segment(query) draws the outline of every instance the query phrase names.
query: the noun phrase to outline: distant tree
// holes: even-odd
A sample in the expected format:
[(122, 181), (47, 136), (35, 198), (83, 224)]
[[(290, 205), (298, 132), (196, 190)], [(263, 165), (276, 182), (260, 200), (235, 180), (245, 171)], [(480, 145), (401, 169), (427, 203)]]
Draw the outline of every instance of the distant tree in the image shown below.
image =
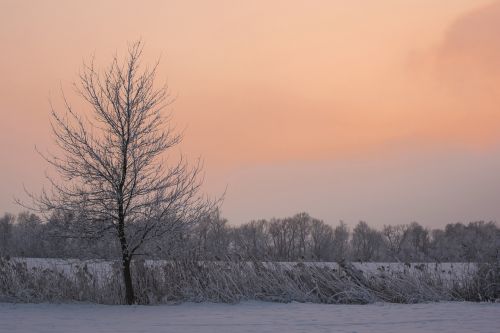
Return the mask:
[(443, 230), (437, 229), (432, 231), (428, 252), (430, 257), (435, 260), (444, 261), (452, 261), (484, 262), (497, 260), (500, 256), (500, 230), (494, 222), (487, 222), (479, 221), (477, 222), (470, 222), (467, 226), (461, 223), (449, 224)]
[(317, 219), (313, 219), (311, 223), (310, 232), (311, 230), (311, 255), (314, 260), (318, 260), (327, 261), (333, 258), (334, 232), (332, 227), (322, 221)]
[(462, 253), (461, 258), (463, 261), (476, 262), (483, 262), (498, 259), (498, 254), (500, 247), (500, 234), (494, 223), (492, 222), (485, 223), (484, 221), (479, 221), (475, 222), (470, 222), (465, 228), (463, 237), (461, 243)]
[(204, 218), (197, 225), (194, 231), (197, 238), (196, 245), (197, 250), (196, 257), (213, 260), (221, 260), (226, 258), (229, 253), (229, 247), (231, 239), (230, 235), (231, 231), (228, 225), (228, 221), (220, 216), (219, 210), (216, 210)]
[(430, 241), (430, 232), (425, 228), (416, 222), (412, 222), (407, 228), (404, 246), (406, 252), (405, 256), (407, 261), (422, 261), (427, 260), (429, 255)]
[(17, 254), (24, 257), (44, 257), (43, 248), (43, 244), (44, 236), (41, 218), (36, 214), (26, 211), (18, 214), (14, 231), (14, 236), (16, 247), (18, 247)]
[(305, 259), (308, 254), (308, 245), (310, 241), (311, 223), (312, 225), (313, 219), (307, 213), (304, 212), (297, 214), (292, 218), (291, 222), (297, 231), (297, 237), (294, 241), (294, 246), (293, 257), (300, 259)]
[(383, 228), (382, 233), (387, 251), (389, 255), (391, 260), (395, 260), (399, 261), (400, 259), (402, 249), (407, 236), (408, 226), (406, 225), (385, 225)]
[(110, 231), (120, 245), (126, 304), (132, 304), (135, 300), (131, 271), (131, 260), (147, 244), (161, 239), (165, 234), (181, 232), (186, 225), (199, 220), (213, 209), (215, 203), (199, 195), (201, 166), (199, 162), (190, 168), (182, 157), (175, 164), (167, 166), (162, 158), (163, 154), (181, 142), (181, 136), (174, 133), (169, 124), (169, 118), (163, 115), (163, 110), (171, 101), (165, 87), (155, 88), (156, 65), (141, 70), (140, 62), (143, 48), (140, 41), (130, 45), (126, 60), (122, 63), (115, 56), (107, 69), (98, 72), (93, 61), (84, 65), (79, 77), (79, 84), (75, 84), (78, 93), (89, 105), (92, 113), (90, 117), (76, 111), (63, 95), (66, 112), (61, 114), (52, 109), (52, 126), (54, 137), (63, 154), (42, 154), (59, 175), (60, 179), (50, 179), (53, 188), (33, 197), (36, 208), (47, 214), (56, 211), (72, 213), (79, 222), (72, 225), (72, 229), (64, 231), (70, 236), (80, 236), (92, 239), (102, 237)]
[(279, 260), (292, 260), (305, 259), (307, 254), (310, 235), (310, 229), (312, 218), (306, 213), (300, 213), (293, 216), (282, 219), (273, 219), (270, 221), (268, 230), (272, 246), (272, 253), (274, 257)]
[(353, 230), (351, 244), (354, 259), (362, 261), (369, 261), (377, 258), (380, 252), (382, 245), (382, 237), (378, 231), (369, 227), (367, 223), (363, 221), (360, 221)]
[(291, 232), (286, 224), (286, 220), (276, 219), (273, 218), (269, 223), (269, 228), (268, 230), (272, 245), (272, 255), (275, 260), (289, 260), (290, 256), (291, 238), (292, 240), (294, 236)]
[(12, 252), (12, 246), (14, 245), (12, 240), (13, 236), (13, 225), (15, 220), (15, 216), (11, 214), (6, 213), (3, 217), (0, 218), (0, 256), (9, 256)]
[(270, 239), (268, 231), (269, 223), (265, 220), (259, 220), (257, 221), (252, 221), (234, 229), (233, 234), (233, 242), (235, 252), (245, 258), (255, 260), (259, 259), (262, 260), (270, 259)]
[(335, 227), (333, 234), (333, 245), (334, 259), (338, 262), (348, 259), (349, 249), (349, 241), (350, 233), (348, 228), (346, 224), (341, 220), (339, 225)]

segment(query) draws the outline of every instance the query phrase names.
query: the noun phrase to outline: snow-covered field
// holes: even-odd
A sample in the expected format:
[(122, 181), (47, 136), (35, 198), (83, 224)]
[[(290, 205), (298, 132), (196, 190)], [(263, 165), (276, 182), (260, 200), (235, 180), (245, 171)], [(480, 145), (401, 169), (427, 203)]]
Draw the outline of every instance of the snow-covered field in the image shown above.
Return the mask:
[(236, 305), (218, 304), (207, 303), (153, 306), (112, 306), (89, 304), (14, 304), (0, 303), (0, 332), (152, 332), (293, 332), (454, 332), (500, 332), (500, 303), (468, 303), (450, 302), (407, 305), (379, 303), (368, 305), (335, 305), (291, 303), (244, 302)]

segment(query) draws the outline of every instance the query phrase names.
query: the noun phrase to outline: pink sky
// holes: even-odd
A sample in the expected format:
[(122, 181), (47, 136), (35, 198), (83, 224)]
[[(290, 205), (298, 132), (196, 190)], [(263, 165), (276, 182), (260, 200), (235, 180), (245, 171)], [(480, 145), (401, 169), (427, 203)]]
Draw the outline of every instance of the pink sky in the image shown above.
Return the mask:
[(171, 92), (178, 97), (172, 108), (176, 126), (186, 132), (181, 151), (191, 158), (202, 156), (206, 167), (206, 192), (217, 196), (228, 186), (223, 212), (235, 225), (253, 219), (289, 215), (303, 210), (334, 225), (341, 219), (352, 224), (362, 219), (376, 225), (417, 221), (429, 227), (470, 220), (497, 220), (500, 216), (500, 46), (500, 2), (486, 0), (278, 1), (88, 1), (79, 3), (63, 1), (5, 1), (0, 1), (0, 116), (0, 151), (2, 158), (0, 178), (0, 212), (20, 210), (12, 203), (14, 195), (22, 195), (23, 184), (36, 191), (42, 184), (47, 166), (34, 151), (34, 145), (43, 150), (52, 148), (49, 127), (49, 98), (60, 107), (60, 86), (64, 88), (72, 102), (84, 112), (89, 111), (69, 88), (84, 60), (94, 53), (98, 63), (105, 65), (112, 53), (122, 51), (128, 42), (142, 37), (146, 45), (146, 62), (152, 62), (161, 54), (160, 79), (168, 80)]

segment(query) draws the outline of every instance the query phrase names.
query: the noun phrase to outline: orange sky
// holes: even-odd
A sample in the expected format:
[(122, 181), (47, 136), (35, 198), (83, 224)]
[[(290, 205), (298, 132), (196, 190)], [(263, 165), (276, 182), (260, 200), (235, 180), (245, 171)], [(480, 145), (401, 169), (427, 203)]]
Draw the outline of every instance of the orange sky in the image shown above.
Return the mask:
[(59, 90), (62, 85), (74, 104), (86, 110), (69, 88), (84, 60), (94, 53), (98, 63), (105, 65), (112, 53), (125, 49), (127, 42), (142, 38), (146, 44), (146, 62), (151, 62), (161, 54), (160, 78), (166, 79), (177, 100), (172, 108), (177, 128), (186, 128), (182, 151), (190, 157), (203, 156), (206, 167), (206, 192), (217, 194), (229, 186), (222, 212), (233, 222), (240, 223), (255, 218), (286, 215), (304, 210), (333, 224), (342, 219), (352, 224), (362, 218), (373, 224), (419, 222), (430, 226), (473, 219), (499, 219), (500, 205), (491, 198), (500, 197), (500, 168), (500, 3), (491, 0), (267, 1), (81, 1), (0, 1), (0, 151), (2, 158), (0, 211), (17, 211), (11, 196), (21, 194), (23, 184), (32, 189), (41, 187), (46, 166), (34, 151), (33, 145), (49, 150), (52, 145), (48, 128), (49, 98), (60, 106)]

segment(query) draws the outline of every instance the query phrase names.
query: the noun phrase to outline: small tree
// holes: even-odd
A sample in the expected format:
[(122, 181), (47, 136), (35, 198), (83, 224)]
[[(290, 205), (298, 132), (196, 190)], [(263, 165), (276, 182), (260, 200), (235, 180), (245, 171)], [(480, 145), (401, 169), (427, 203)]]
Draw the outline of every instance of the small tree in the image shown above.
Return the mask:
[(84, 65), (79, 77), (79, 83), (75, 85), (77, 92), (90, 106), (93, 117), (87, 117), (73, 109), (64, 96), (65, 114), (57, 113), (52, 107), (52, 126), (53, 134), (62, 154), (42, 154), (60, 176), (60, 182), (49, 177), (52, 187), (50, 191), (43, 190), (40, 196), (31, 196), (37, 209), (44, 212), (68, 212), (75, 215), (78, 223), (73, 223), (71, 229), (64, 230), (66, 235), (94, 238), (102, 237), (106, 232), (112, 232), (120, 246), (126, 303), (131, 304), (135, 302), (131, 271), (131, 260), (145, 244), (161, 238), (167, 233), (181, 232), (188, 224), (197, 221), (215, 206), (215, 202), (207, 200), (198, 194), (201, 184), (200, 175), (201, 167), (199, 162), (191, 168), (182, 157), (173, 165), (167, 166), (162, 158), (163, 154), (181, 142), (181, 136), (174, 133), (169, 124), (170, 118), (163, 115), (163, 110), (171, 101), (165, 86), (158, 89), (154, 85), (157, 66), (142, 69), (140, 62), (143, 48), (141, 42), (136, 42), (129, 47), (126, 59), (123, 63), (115, 56), (108, 68), (99, 72), (92, 61)]

